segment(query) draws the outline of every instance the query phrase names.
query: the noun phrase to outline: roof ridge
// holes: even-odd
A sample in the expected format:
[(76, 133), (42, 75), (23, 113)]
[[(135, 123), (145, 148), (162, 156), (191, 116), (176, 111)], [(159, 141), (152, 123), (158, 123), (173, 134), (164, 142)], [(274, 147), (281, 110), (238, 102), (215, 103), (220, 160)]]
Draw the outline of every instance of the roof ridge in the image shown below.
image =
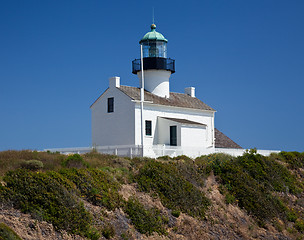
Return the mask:
[[(170, 92), (172, 96), (173, 97), (165, 98), (161, 97), (154, 94), (146, 90), (145, 91), (145, 100), (154, 102), (153, 103), (153, 104), (170, 106), (174, 107), (178, 107), (194, 109), (211, 111), (215, 111), (214, 109), (203, 102), (199, 99), (195, 97), (192, 97), (184, 93), (180, 93)], [(140, 100), (140, 88), (137, 87), (121, 85), (118, 89), (127, 95), (131, 98), (135, 100)]]

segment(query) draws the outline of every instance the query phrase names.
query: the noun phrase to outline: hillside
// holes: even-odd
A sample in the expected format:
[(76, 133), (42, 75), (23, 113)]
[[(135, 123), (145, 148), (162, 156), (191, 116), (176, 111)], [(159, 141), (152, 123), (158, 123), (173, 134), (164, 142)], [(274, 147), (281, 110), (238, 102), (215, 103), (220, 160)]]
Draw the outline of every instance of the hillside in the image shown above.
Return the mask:
[(1, 179), (0, 192), (0, 239), (127, 239), (304, 239), (304, 196), (303, 192), (304, 166), (304, 153), (292, 152), (283, 152), (266, 157), (257, 154), (253, 149), (240, 157), (233, 157), (222, 154), (214, 154), (193, 159), (183, 156), (174, 158), (164, 157), (159, 159), (137, 158), (132, 159), (100, 154), (95, 152), (82, 155), (78, 154), (67, 156), (58, 153), (27, 151), (8, 151), (0, 152), (0, 175)]

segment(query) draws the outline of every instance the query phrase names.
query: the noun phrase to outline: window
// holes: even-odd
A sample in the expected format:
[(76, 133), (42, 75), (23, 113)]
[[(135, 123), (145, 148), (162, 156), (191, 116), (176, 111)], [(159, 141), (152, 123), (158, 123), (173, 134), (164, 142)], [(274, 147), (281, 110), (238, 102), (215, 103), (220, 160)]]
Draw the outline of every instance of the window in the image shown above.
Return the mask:
[(114, 98), (112, 97), (110, 98), (108, 98), (108, 113), (113, 112), (114, 112)]
[(152, 121), (148, 120), (145, 121), (145, 126), (146, 136), (151, 136), (152, 134)]
[(177, 126), (170, 126), (170, 145), (173, 146), (177, 146)]

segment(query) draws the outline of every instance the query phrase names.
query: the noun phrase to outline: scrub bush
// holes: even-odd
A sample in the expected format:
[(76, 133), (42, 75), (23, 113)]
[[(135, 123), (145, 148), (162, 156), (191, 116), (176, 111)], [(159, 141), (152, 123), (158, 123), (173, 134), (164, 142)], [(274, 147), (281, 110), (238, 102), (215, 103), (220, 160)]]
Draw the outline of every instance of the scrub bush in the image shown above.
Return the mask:
[[(14, 205), (16, 207), (25, 213), (30, 213), (35, 219), (48, 221), (53, 224), (56, 229), (63, 229), (71, 233), (76, 234), (94, 239), (94, 230), (90, 228), (91, 220), (91, 216), (84, 208), (83, 204), (78, 201), (71, 193), (50, 174), (32, 172), (20, 169), (22, 170), (12, 171), (7, 173), (4, 178), (6, 185), (5, 190), (3, 186), (0, 190), (0, 195), (5, 194)], [(65, 184), (70, 186), (70, 183)]]
[(293, 169), (304, 168), (304, 151), (303, 153), (295, 152), (289, 152), (281, 151), (277, 156), (285, 162), (288, 163), (288, 167), (291, 169)]
[(185, 155), (181, 155), (171, 158), (174, 160), (191, 160), (191, 161), (193, 160), (189, 157)]
[(69, 156), (62, 162), (62, 166), (64, 167), (71, 168), (86, 168), (88, 167), (88, 163), (85, 162), (82, 157), (78, 154), (74, 154)]
[(296, 222), (297, 218), (297, 216), (295, 212), (291, 210), (290, 210), (286, 212), (286, 217), (288, 221), (292, 222)]
[(220, 171), (222, 165), (235, 159), (236, 158), (232, 156), (227, 154), (219, 153), (214, 153), (216, 154), (203, 155), (195, 159), (195, 164), (197, 165), (199, 174), (202, 176), (200, 177), (207, 177), (213, 171)]
[(179, 174), (183, 176), (185, 180), (189, 181), (192, 184), (197, 187), (204, 187), (205, 183), (205, 177), (210, 174), (203, 175), (202, 172), (202, 166), (201, 166), (197, 164), (191, 159), (182, 159), (178, 160), (173, 160), (169, 163), (174, 166), (175, 166), (179, 173)]
[(225, 200), (226, 204), (232, 204), (236, 203), (236, 199), (235, 196), (229, 193), (225, 195)]
[(101, 206), (105, 206), (108, 210), (112, 210), (118, 207), (122, 204), (122, 199), (118, 192), (120, 186), (118, 182), (108, 173), (98, 169), (94, 169), (88, 168), (90, 169), (63, 169), (59, 171), (60, 174), (74, 183), (81, 194), (83, 196), (90, 202), (95, 205)]
[(114, 237), (115, 233), (115, 231), (114, 227), (110, 224), (106, 224), (102, 229), (101, 231), (103, 236), (107, 239), (111, 239), (109, 238)]
[(165, 156), (161, 156), (156, 159), (163, 160), (172, 160), (172, 158), (170, 156), (166, 155)]
[(298, 219), (295, 223), (294, 225), (295, 229), (296, 229), (300, 232), (303, 233), (304, 231), (304, 221), (300, 219)]
[(44, 166), (42, 162), (38, 160), (27, 160), (29, 161), (25, 161), (21, 163), (21, 168), (22, 168), (35, 171), (38, 170), (42, 169)]
[(154, 160), (150, 160), (140, 169), (138, 174), (134, 178), (137, 183), (138, 183), (140, 190), (147, 192), (151, 191), (156, 192), (165, 206), (173, 210), (178, 210), (183, 212), (191, 216), (195, 217), (204, 218), (206, 210), (210, 204), (209, 200), (205, 196), (202, 192), (191, 183), (187, 181), (174, 165), (169, 163), (161, 163)]
[(166, 233), (165, 228), (164, 226), (166, 221), (165, 221), (164, 217), (160, 215), (160, 211), (156, 208), (151, 208), (147, 209), (136, 199), (131, 197), (126, 204), (125, 209), (125, 211), (128, 215), (136, 229), (141, 233), (150, 235), (154, 232), (156, 232), (160, 234), (164, 234)]
[(0, 223), (0, 240), (22, 240), (12, 229), (5, 224), (4, 223)]
[(270, 220), (275, 217), (280, 217), (288, 221), (289, 211), (279, 198), (272, 194), (273, 191), (286, 191), (287, 188), (293, 193), (297, 193), (301, 191), (301, 186), (294, 176), (282, 165), (267, 157), (252, 153), (245, 153), (244, 155), (230, 160), (231, 161), (212, 161), (212, 168), (216, 176), (220, 177), (221, 182), (228, 191), (231, 197), (225, 200), (231, 201), (233, 200), (232, 196), (236, 198), (238, 201), (239, 206), (245, 208), (248, 212), (256, 217), (260, 224), (263, 224), (265, 220)]
[(257, 154), (245, 154), (237, 159), (236, 163), (252, 177), (260, 183), (264, 185), (268, 190), (273, 190), (283, 192), (289, 191), (294, 194), (301, 192), (301, 186), (296, 179), (296, 178), (287, 168), (273, 160), (267, 157)]
[(103, 154), (99, 153), (95, 151), (92, 151), (92, 152), (82, 155), (84, 159), (91, 167), (96, 168), (110, 167), (115, 168), (121, 168), (130, 169), (131, 167), (130, 163), (132, 162), (129, 159), (113, 155)]
[(180, 216), (180, 211), (176, 210), (173, 210), (172, 213), (173, 216), (177, 218)]

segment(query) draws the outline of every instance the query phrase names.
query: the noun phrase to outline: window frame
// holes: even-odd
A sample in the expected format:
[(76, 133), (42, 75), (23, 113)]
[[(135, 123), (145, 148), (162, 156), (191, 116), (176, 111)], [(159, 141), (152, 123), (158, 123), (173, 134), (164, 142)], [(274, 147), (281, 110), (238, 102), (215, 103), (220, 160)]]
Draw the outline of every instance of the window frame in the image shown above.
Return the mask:
[(150, 120), (145, 120), (145, 136), (152, 136), (152, 121)]

